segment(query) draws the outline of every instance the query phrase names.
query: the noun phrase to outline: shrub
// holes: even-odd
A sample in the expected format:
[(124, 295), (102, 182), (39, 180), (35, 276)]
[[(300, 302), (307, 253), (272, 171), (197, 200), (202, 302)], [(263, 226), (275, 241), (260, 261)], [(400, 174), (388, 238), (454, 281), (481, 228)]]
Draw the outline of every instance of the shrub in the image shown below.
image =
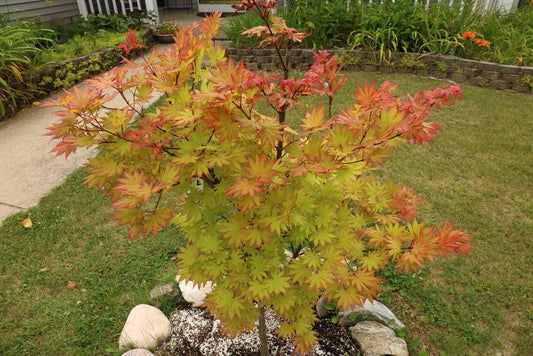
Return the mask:
[[(101, 154), (89, 162), (86, 184), (105, 190), (112, 200), (118, 222), (130, 226), (130, 237), (153, 235), (170, 223), (179, 226), (188, 238), (179, 255), (180, 277), (200, 284), (213, 280), (215, 288), (205, 301), (206, 308), (222, 321), (226, 332), (235, 334), (252, 327), (257, 319), (264, 331), (264, 308), (271, 308), (283, 319), (278, 335), (293, 338), (298, 352), (309, 352), (317, 341), (311, 327), (316, 318), (312, 308), (319, 295), (326, 293), (342, 309), (377, 296), (380, 281), (379, 272), (389, 265), (395, 265), (398, 271), (415, 271), (434, 256), (469, 252), (470, 237), (448, 223), (435, 229), (417, 221), (417, 204), (420, 200), (411, 189), (389, 182), (379, 182), (372, 173), (383, 164), (385, 157), (402, 142), (425, 143), (435, 136), (438, 124), (426, 121), (430, 108), (450, 104), (461, 95), (459, 87), (439, 88), (418, 93), (404, 101), (393, 96), (394, 85), (387, 83), (380, 88), (366, 84), (359, 86), (352, 104), (339, 114), (333, 115), (332, 106), (336, 92), (344, 83), (336, 57), (323, 52), (315, 53), (315, 63), (301, 76), (291, 77), (288, 69), (292, 44), (304, 41), (305, 34), (286, 26), (284, 19), (271, 15), (272, 1), (243, 0), (239, 10), (254, 10), (264, 22), (263, 26), (250, 29), (245, 34), (259, 37), (261, 44), (275, 47), (283, 74), (254, 73), (224, 57), (224, 50), (214, 45), (211, 39), (217, 32), (219, 15), (206, 18), (196, 32), (184, 27), (178, 30), (173, 48), (147, 60), (131, 78), (126, 73), (135, 65), (110, 71), (81, 91), (76, 90), (47, 105), (63, 107), (59, 112), (60, 120), (49, 129), (49, 135), (60, 141), (53, 151), (66, 157), (79, 147), (94, 146), (101, 148)], [(114, 96), (101, 93), (104, 88), (112, 88), (122, 97), (127, 89), (135, 94), (123, 108), (109, 109), (106, 104)], [(152, 113), (142, 112), (150, 98), (162, 91), (169, 97)], [(288, 111), (301, 112), (299, 126), (290, 127), (286, 122)], [(139, 45), (131, 33), (123, 46), (128, 52), (138, 49)], [(312, 97), (314, 104), (307, 109), (298, 101), (303, 96)], [(262, 354), (266, 354), (266, 335), (260, 331)]]
[(21, 93), (24, 90), (34, 90), (34, 88), (27, 88), (24, 77), (34, 62), (35, 57), (40, 53), (43, 46), (54, 43), (50, 36), (53, 31), (40, 28), (33, 23), (22, 21), (11, 24), (4, 27), (0, 27), (0, 117), (4, 116), (8, 111), (13, 111), (17, 106), (19, 100), (23, 100)]
[[(412, 0), (400, 0), (392, 2), (348, 2), (341, 0), (308, 0), (290, 2), (284, 9), (279, 11), (286, 20), (288, 25), (310, 35), (302, 42), (304, 46), (312, 48), (333, 48), (337, 47), (378, 51), (381, 60), (394, 51), (455, 55), (467, 58), (506, 64), (529, 65), (533, 62), (533, 8), (527, 7), (510, 13), (492, 12), (483, 13), (475, 10), (475, 4), (470, 2), (433, 3), (426, 9), (425, 2), (416, 2)], [(248, 39), (242, 39), (240, 34), (243, 30), (257, 25), (257, 19), (250, 14), (231, 19), (226, 32), (229, 38), (240, 46), (252, 46), (256, 44)], [(461, 33), (472, 30), (492, 43), (488, 51), (471, 51), (464, 48), (465, 44), (461, 37)]]

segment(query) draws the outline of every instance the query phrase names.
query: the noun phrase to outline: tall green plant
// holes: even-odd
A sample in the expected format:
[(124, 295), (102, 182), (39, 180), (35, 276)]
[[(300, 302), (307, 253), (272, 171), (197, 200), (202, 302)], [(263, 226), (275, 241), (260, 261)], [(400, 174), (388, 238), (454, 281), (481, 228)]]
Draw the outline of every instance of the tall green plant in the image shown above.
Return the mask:
[[(276, 1), (243, 0), (238, 10), (254, 10), (263, 21), (263, 25), (247, 30), (246, 35), (259, 37), (261, 45), (274, 48), (283, 74), (255, 73), (225, 58), (223, 49), (214, 45), (212, 39), (218, 30), (218, 15), (206, 18), (196, 32), (191, 27), (179, 29), (173, 49), (149, 57), (133, 77), (126, 75), (135, 64), (113, 70), (95, 80), (83, 91), (76, 90), (48, 105), (59, 106), (60, 121), (49, 128), (49, 135), (59, 140), (54, 152), (67, 156), (79, 147), (94, 146), (102, 149), (101, 154), (89, 162), (88, 186), (103, 188), (112, 199), (119, 222), (130, 226), (131, 237), (155, 234), (169, 223), (180, 226), (188, 241), (179, 254), (180, 277), (200, 284), (211, 280), (215, 287), (204, 303), (210, 313), (221, 319), (226, 332), (236, 334), (259, 323), (262, 356), (267, 354), (264, 308), (271, 308), (283, 319), (277, 335), (294, 339), (296, 352), (309, 353), (317, 341), (311, 326), (316, 319), (312, 307), (320, 295), (326, 294), (343, 309), (375, 297), (379, 288), (379, 271), (392, 264), (400, 271), (415, 271), (427, 261), (441, 255), (468, 253), (470, 237), (447, 223), (437, 229), (418, 222), (416, 206), (419, 200), (411, 189), (390, 182), (382, 183), (373, 176), (388, 154), (404, 142), (425, 143), (437, 134), (438, 124), (426, 121), (430, 108), (450, 105), (461, 96), (460, 87), (438, 88), (418, 93), (404, 101), (392, 94), (394, 86), (388, 82), (378, 89), (375, 84), (358, 86), (353, 102), (337, 116), (331, 112), (336, 93), (345, 83), (335, 56), (322, 51), (315, 54), (315, 63), (301, 76), (293, 77), (289, 71), (291, 46), (304, 40), (305, 34), (287, 26), (284, 19), (271, 15)], [(153, 113), (142, 112), (150, 97), (162, 91), (169, 96)], [(113, 96), (102, 92), (110, 87), (127, 101), (124, 107), (109, 110), (107, 103)], [(287, 111), (302, 112), (299, 128), (290, 128), (286, 123)], [(140, 46), (132, 31), (122, 46), (127, 52), (138, 50)], [(311, 97), (314, 104), (307, 109), (298, 101), (303, 96)], [(128, 101), (124, 91), (134, 92), (134, 97)], [(198, 180), (203, 181), (203, 189), (197, 189)]]
[(5, 115), (8, 110), (13, 110), (17, 105), (16, 97), (21, 97), (20, 93), (27, 89), (24, 76), (35, 61), (35, 59), (42, 50), (42, 46), (53, 45), (53, 31), (41, 28), (30, 22), (15, 22), (14, 24), (5, 26), (0, 28), (0, 116)]

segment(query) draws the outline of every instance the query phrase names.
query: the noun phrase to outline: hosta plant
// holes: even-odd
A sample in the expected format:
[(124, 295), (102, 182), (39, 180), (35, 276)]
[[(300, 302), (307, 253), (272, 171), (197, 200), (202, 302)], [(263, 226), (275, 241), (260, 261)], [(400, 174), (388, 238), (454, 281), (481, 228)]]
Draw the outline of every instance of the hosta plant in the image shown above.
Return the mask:
[[(436, 135), (439, 125), (426, 120), (431, 108), (450, 104), (461, 95), (459, 87), (436, 88), (401, 99), (393, 95), (394, 85), (387, 83), (378, 88), (374, 84), (358, 86), (352, 102), (336, 115), (331, 108), (336, 93), (346, 82), (335, 57), (323, 52), (315, 53), (315, 63), (301, 76), (290, 76), (290, 46), (306, 36), (286, 26), (284, 20), (271, 14), (275, 1), (242, 0), (239, 10), (256, 10), (265, 25), (246, 31), (246, 35), (259, 37), (263, 46), (272, 46), (278, 55), (282, 74), (253, 72), (225, 57), (223, 49), (215, 45), (211, 39), (218, 31), (219, 15), (208, 17), (200, 24), (178, 29), (174, 46), (160, 54), (154, 52), (140, 65), (129, 62), (89, 82), (88, 88), (74, 90), (49, 105), (58, 106), (59, 121), (49, 128), (49, 135), (59, 141), (54, 149), (57, 154), (67, 156), (81, 147), (97, 146), (101, 153), (88, 163), (87, 186), (102, 188), (111, 199), (118, 223), (129, 226), (131, 237), (154, 235), (169, 224), (178, 225), (188, 241), (179, 254), (180, 277), (198, 284), (212, 281), (215, 287), (205, 301), (207, 311), (222, 320), (225, 332), (236, 334), (253, 327), (258, 319), (263, 353), (267, 349), (263, 317), (265, 308), (271, 308), (283, 320), (277, 334), (293, 339), (298, 353), (310, 352), (317, 341), (311, 327), (316, 318), (312, 307), (320, 295), (325, 294), (342, 309), (376, 297), (380, 283), (379, 272), (389, 264), (395, 265), (399, 272), (415, 271), (436, 256), (469, 252), (469, 237), (450, 222), (434, 228), (418, 221), (417, 204), (420, 200), (410, 188), (375, 179), (373, 172), (382, 166), (387, 155), (402, 143), (424, 144)], [(152, 97), (166, 94), (165, 102), (152, 113), (143, 112)], [(136, 50), (139, 45), (131, 31), (123, 47), (128, 51)], [(108, 103), (115, 96), (123, 97), (126, 103), (120, 108), (110, 108)], [(290, 127), (285, 121), (290, 111), (300, 117), (298, 125)], [(302, 97), (312, 97), (310, 107), (299, 103)]]

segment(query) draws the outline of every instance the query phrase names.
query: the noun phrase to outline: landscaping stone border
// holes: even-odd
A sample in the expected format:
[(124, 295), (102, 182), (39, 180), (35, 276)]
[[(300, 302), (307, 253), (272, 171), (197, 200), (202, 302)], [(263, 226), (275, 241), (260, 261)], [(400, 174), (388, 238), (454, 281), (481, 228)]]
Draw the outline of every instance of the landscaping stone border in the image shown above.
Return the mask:
[[(464, 59), (448, 56), (408, 53), (396, 53), (386, 54), (380, 59), (379, 52), (361, 51), (334, 50), (329, 52), (338, 54), (346, 69), (370, 72), (395, 73), (409, 73), (427, 77), (432, 77), (450, 80), (454, 82), (475, 86), (514, 92), (533, 94), (533, 67), (525, 67), (490, 63)], [(247, 67), (252, 70), (260, 70), (271, 71), (279, 69), (278, 59), (274, 49), (235, 48), (226, 43), (226, 54), (232, 57), (234, 61), (243, 60)], [(306, 71), (313, 62), (313, 50), (305, 49), (293, 49), (291, 54), (292, 64), (292, 69)]]

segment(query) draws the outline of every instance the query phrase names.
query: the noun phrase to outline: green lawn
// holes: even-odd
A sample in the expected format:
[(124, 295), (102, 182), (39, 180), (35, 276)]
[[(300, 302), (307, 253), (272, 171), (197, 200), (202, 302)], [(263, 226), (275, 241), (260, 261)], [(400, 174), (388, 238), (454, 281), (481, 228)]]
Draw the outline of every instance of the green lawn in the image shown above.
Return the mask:
[[(533, 261), (530, 239), (532, 229), (533, 133), (533, 96), (465, 87), (463, 101), (435, 115), (434, 119), (442, 123), (443, 131), (431, 146), (405, 146), (391, 157), (381, 175), (414, 188), (426, 199), (422, 217), (435, 224), (454, 219), (474, 237), (472, 256), (438, 261), (420, 275), (397, 276), (390, 274), (382, 298), (409, 327), (407, 337), (412, 346), (420, 345), (412, 354), (471, 355), (533, 355), (533, 349), (530, 345), (533, 313), (531, 273)], [(88, 355), (117, 354), (118, 337), (130, 309), (136, 304), (148, 302), (149, 291), (153, 286), (172, 279), (175, 271), (172, 258), (182, 243), (179, 231), (168, 229), (155, 238), (130, 242), (124, 229), (109, 221), (112, 211), (107, 200), (99, 192), (80, 186), (85, 171), (79, 170), (28, 212), (9, 217), (0, 228), (0, 355)], [(352, 73), (346, 91), (336, 102), (347, 100), (355, 82), (390, 79), (408, 91), (432, 88), (442, 82), (401, 75), (377, 75)], [(30, 213), (34, 226), (26, 230), (20, 223)], [(77, 283), (75, 289), (66, 288), (69, 281)]]

